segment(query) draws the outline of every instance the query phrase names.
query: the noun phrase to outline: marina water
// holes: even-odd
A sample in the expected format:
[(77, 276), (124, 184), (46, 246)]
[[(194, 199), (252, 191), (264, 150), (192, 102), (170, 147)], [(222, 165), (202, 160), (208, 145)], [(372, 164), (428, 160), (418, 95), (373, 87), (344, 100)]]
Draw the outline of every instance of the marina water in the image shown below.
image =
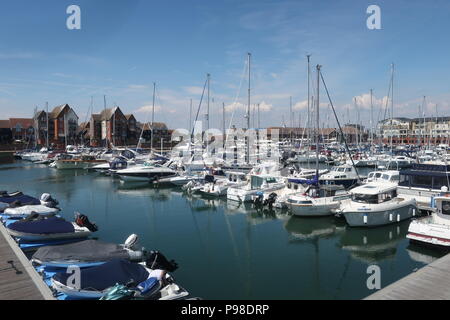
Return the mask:
[(149, 250), (160, 250), (169, 258), (177, 261), (181, 267), (174, 274), (176, 281), (189, 290), (191, 294), (206, 299), (362, 299), (375, 291), (367, 289), (367, 266), (378, 265), (381, 269), (381, 285), (384, 287), (440, 257), (443, 253), (413, 245), (405, 237), (410, 221), (373, 229), (349, 228), (343, 218), (328, 217), (322, 218), (298, 218), (281, 211), (257, 210), (250, 205), (241, 205), (221, 199), (210, 199), (185, 195), (178, 187), (154, 187), (147, 183), (121, 183), (119, 179), (97, 173), (80, 170), (55, 170), (46, 166), (22, 162), (6, 161), (0, 165), (0, 190), (19, 191), (35, 196), (48, 192), (60, 202), (63, 218), (72, 219), (75, 211), (88, 215), (101, 229), (95, 235), (101, 240), (122, 244), (130, 234), (135, 233), (139, 236), (139, 244)]

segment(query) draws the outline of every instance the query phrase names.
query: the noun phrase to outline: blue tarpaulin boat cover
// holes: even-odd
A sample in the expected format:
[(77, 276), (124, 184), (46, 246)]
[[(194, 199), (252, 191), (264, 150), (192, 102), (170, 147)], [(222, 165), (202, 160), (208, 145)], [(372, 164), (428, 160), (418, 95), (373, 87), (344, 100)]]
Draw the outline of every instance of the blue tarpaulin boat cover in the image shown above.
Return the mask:
[(19, 232), (34, 234), (49, 234), (70, 233), (75, 232), (74, 227), (72, 223), (65, 220), (61, 218), (55, 217), (50, 217), (39, 220), (25, 221), (18, 221), (13, 223), (8, 226), (9, 229)]
[[(146, 280), (149, 276), (149, 274), (144, 266), (121, 259), (116, 259), (99, 266), (86, 269), (81, 269), (80, 280), (80, 290), (93, 290), (102, 291), (117, 284), (125, 285), (131, 281), (135, 283), (140, 283)], [(71, 286), (71, 284), (66, 282), (72, 274), (64, 272), (54, 274), (53, 279), (67, 286)]]
[(16, 201), (18, 201), (23, 205), (38, 205), (40, 204), (40, 200), (36, 198), (27, 195), (21, 194), (20, 194), (16, 196), (0, 196), (0, 202), (7, 203), (12, 203)]

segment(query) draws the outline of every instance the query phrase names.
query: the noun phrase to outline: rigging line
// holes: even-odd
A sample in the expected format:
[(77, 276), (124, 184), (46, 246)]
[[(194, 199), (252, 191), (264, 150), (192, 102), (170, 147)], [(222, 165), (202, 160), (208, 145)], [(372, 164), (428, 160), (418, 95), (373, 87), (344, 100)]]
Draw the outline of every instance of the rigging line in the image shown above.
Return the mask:
[[(150, 112), (151, 111), (147, 112), (144, 123), (142, 127), (138, 142), (137, 147), (137, 149), (140, 149), (142, 139), (144, 130), (145, 129), (145, 125), (149, 125), (148, 117), (149, 117)], [(155, 91), (156, 93), (156, 90)]]
[(338, 118), (332, 101), (327, 87), (322, 74), (321, 70), (319, 70), (319, 73), (322, 80), (322, 82), (326, 91), (330, 104), (334, 114), (336, 120), (344, 142), (346, 150), (347, 150), (348, 154), (353, 166), (358, 177), (358, 180), (361, 180), (359, 174), (352, 157), (346, 140), (344, 135), (343, 134), (342, 128)]
[[(204, 95), (206, 88), (208, 80), (207, 78), (206, 80), (203, 89), (201, 97), (197, 110), (195, 119), (194, 124), (196, 123), (198, 119), (199, 113), (204, 96)], [(192, 142), (192, 138), (195, 128), (195, 124), (192, 128), (191, 135), (191, 140)]]
[[(232, 104), (232, 106), (235, 106), (240, 95), (244, 79), (247, 71), (248, 65), (248, 59), (246, 59), (244, 65), (244, 67), (239, 86), (238, 91)], [(236, 112), (236, 108), (234, 108), (234, 109), (231, 116), (228, 129), (230, 129), (233, 121), (235, 110)]]

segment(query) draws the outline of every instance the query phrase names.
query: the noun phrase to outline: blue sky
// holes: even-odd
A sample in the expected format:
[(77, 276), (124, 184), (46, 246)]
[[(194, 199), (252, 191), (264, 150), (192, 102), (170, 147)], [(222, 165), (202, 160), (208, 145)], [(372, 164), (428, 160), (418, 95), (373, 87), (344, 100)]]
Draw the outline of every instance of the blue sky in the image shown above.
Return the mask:
[[(82, 122), (87, 118), (91, 96), (94, 96), (94, 111), (99, 112), (103, 107), (103, 95), (107, 96), (108, 108), (116, 104), (126, 113), (134, 113), (141, 122), (151, 118), (152, 83), (156, 81), (158, 94), (155, 121), (165, 121), (172, 128), (189, 127), (189, 102), (191, 98), (197, 108), (207, 73), (211, 73), (211, 126), (221, 128), (221, 103), (227, 104), (227, 125), (234, 110), (234, 124), (242, 126), (247, 84), (246, 78), (238, 95), (247, 53), (252, 52), (252, 102), (261, 105), (261, 126), (281, 125), (283, 120), (289, 125), (289, 96), (293, 99), (296, 123), (306, 120), (306, 53), (312, 54), (312, 65), (319, 63), (341, 120), (355, 122), (358, 116), (352, 100), (357, 97), (360, 118), (366, 123), (369, 117), (368, 93), (372, 87), (375, 97), (375, 121), (388, 90), (391, 63), (395, 63), (394, 116), (419, 116), (418, 107), (426, 95), (426, 115), (434, 116), (437, 103), (438, 115), (450, 115), (450, 42), (448, 36), (450, 29), (450, 4), (447, 0), (425, 1), (389, 0), (385, 1), (343, 0), (274, 1), (260, 0), (235, 1), (187, 0), (182, 1), (112, 0), (51, 0), (29, 1), (2, 1), (0, 16), (0, 118), (32, 116), (34, 107), (44, 108), (46, 100), (51, 107), (65, 103), (73, 105)], [(66, 25), (66, 9), (71, 3), (81, 7), (81, 30), (67, 30)], [(381, 7), (381, 30), (370, 30), (366, 28), (367, 8), (371, 3)], [(325, 94), (321, 94), (321, 123), (336, 126), (328, 108)]]

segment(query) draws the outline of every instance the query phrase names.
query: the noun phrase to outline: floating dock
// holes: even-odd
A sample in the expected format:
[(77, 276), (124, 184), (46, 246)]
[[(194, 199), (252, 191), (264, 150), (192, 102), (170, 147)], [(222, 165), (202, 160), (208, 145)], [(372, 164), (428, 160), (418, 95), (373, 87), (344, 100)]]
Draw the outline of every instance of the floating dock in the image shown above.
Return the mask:
[(450, 254), (447, 255), (437, 260), (409, 275), (384, 288), (365, 298), (365, 300), (450, 300)]
[(12, 238), (8, 234), (4, 226), (0, 223), (0, 300), (55, 300), (51, 291), (37, 272), (33, 267), (30, 262)]

